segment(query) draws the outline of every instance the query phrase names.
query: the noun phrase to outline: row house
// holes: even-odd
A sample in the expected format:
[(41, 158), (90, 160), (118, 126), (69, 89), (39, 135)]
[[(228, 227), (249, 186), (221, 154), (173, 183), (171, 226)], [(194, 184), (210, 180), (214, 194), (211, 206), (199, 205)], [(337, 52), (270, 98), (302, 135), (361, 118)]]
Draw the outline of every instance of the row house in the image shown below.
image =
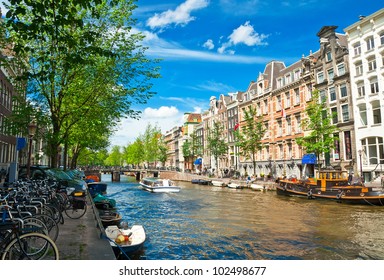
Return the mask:
[(338, 128), (337, 139), (335, 145), (335, 149), (329, 154), (324, 156), (325, 165), (330, 165), (351, 171), (357, 171), (355, 164), (356, 160), (354, 156), (356, 152), (355, 142), (354, 123), (352, 93), (350, 83), (349, 58), (346, 35), (336, 33), (337, 26), (324, 26), (317, 34), (320, 40), (320, 50), (313, 56), (314, 88), (318, 89), (320, 93), (320, 97), (326, 100), (326, 108), (328, 108), (328, 112), (332, 117), (332, 123)]
[[(332, 122), (337, 128), (335, 147), (331, 152), (321, 156), (319, 164), (362, 174), (368, 182), (384, 172), (384, 129), (383, 125), (384, 97), (384, 8), (350, 26), (345, 29), (346, 34), (336, 33), (337, 26), (323, 26), (317, 34), (319, 41), (319, 50), (302, 58), (288, 67), (282, 61), (272, 61), (266, 65), (263, 73), (259, 73), (257, 80), (250, 83), (246, 91), (220, 95), (219, 100), (214, 96), (210, 98), (208, 110), (202, 114), (202, 121), (195, 129), (199, 131), (200, 140), (204, 148), (203, 167), (210, 168), (217, 166), (207, 148), (207, 134), (215, 121), (223, 124), (228, 146), (228, 154), (219, 159), (218, 168), (237, 171), (243, 174), (257, 175), (268, 174), (274, 177), (292, 176), (314, 176), (314, 167), (303, 169), (302, 160), (305, 153), (297, 143), (297, 138), (304, 136), (309, 132), (302, 130), (302, 123), (308, 117), (305, 112), (308, 103), (312, 98), (312, 90), (318, 90), (321, 98), (325, 99), (327, 112), (332, 116)], [(263, 148), (257, 154), (255, 167), (250, 159), (239, 155), (234, 132), (239, 127), (245, 125), (244, 112), (250, 106), (256, 108), (257, 115), (262, 117), (266, 132), (263, 138)]]
[(179, 145), (179, 139), (181, 138), (182, 132), (182, 127), (180, 127), (176, 126), (164, 134), (164, 140), (168, 148), (167, 153), (167, 160), (165, 164), (165, 166), (169, 167), (173, 169), (179, 168), (180, 164), (179, 160), (180, 156), (179, 157), (180, 152)]
[(353, 110), (355, 117), (354, 129), (355, 133), (355, 142), (357, 152), (354, 153), (359, 167), (359, 171), (366, 181), (373, 180), (384, 172), (384, 126), (383, 122), (384, 100), (384, 8), (369, 16), (361, 16), (359, 21), (344, 29), (347, 37), (349, 50), (349, 63), (351, 70), (351, 79), (352, 101), (354, 105)]

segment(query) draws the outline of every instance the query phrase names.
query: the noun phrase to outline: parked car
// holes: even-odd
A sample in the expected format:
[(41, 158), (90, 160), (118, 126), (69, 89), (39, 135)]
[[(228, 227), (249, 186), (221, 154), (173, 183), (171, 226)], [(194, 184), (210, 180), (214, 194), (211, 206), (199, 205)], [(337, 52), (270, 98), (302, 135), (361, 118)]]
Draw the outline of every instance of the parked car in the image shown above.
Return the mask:
[[(71, 178), (70, 176), (60, 169), (50, 168), (46, 166), (30, 166), (30, 179), (34, 180), (45, 179), (50, 179), (59, 181), (63, 185), (68, 188), (78, 191), (79, 190), (86, 191), (86, 183), (84, 180)], [(27, 167), (22, 165), (19, 169), (19, 179), (23, 179), (27, 178)]]

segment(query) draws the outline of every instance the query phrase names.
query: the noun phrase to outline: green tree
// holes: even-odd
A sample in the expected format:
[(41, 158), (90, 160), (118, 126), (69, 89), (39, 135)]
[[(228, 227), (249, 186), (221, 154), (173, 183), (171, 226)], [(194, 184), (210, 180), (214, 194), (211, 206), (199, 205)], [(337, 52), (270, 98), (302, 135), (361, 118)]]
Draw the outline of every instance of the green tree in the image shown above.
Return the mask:
[(125, 161), (129, 164), (132, 164), (137, 166), (144, 162), (144, 149), (143, 142), (141, 138), (142, 137), (139, 137), (135, 139), (134, 143), (130, 144), (126, 147), (124, 149), (124, 157)]
[(159, 151), (161, 135), (161, 131), (159, 127), (157, 125), (153, 125), (149, 123), (146, 128), (144, 133), (142, 136), (143, 145), (144, 159), (147, 164), (147, 167), (149, 167), (149, 164), (152, 163), (156, 166), (157, 161), (159, 157)]
[(222, 125), (218, 122), (214, 121), (213, 124), (212, 128), (208, 128), (207, 135), (207, 149), (211, 155), (212, 155), (215, 160), (216, 166), (216, 173), (218, 176), (219, 168), (219, 157), (223, 156), (223, 155), (227, 154), (228, 150), (228, 145), (225, 140), (224, 129), (223, 125)]
[[(145, 57), (145, 48), (140, 45), (144, 35), (133, 33), (131, 27), (135, 21), (132, 17), (132, 11), (136, 8), (135, 1), (119, 0), (114, 1), (104, 0), (10, 0), (4, 20), (0, 22), (0, 28), (6, 36), (1, 39), (2, 50), (12, 45), (13, 63), (20, 66), (25, 66), (18, 74), (17, 79), (21, 85), (27, 85), (27, 96), (36, 109), (35, 113), (41, 112), (50, 119), (47, 123), (38, 122), (45, 134), (44, 138), (47, 142), (47, 152), (51, 157), (51, 166), (57, 166), (56, 154), (60, 145), (64, 143), (74, 125), (84, 119), (89, 118), (95, 105), (104, 107), (115, 119), (123, 117), (137, 117), (139, 113), (132, 109), (132, 104), (146, 102), (154, 93), (150, 91), (151, 79), (159, 77), (157, 63)], [(3, 59), (2, 64), (11, 63)]]
[(123, 161), (122, 153), (121, 151), (121, 147), (119, 146), (113, 146), (111, 151), (105, 161), (105, 165), (108, 166), (121, 166)]
[(185, 159), (185, 162), (193, 163), (194, 161), (200, 153), (201, 155), (201, 146), (198, 141), (198, 137), (195, 130), (189, 136), (184, 142), (182, 148), (183, 155)]
[(236, 129), (235, 134), (236, 144), (239, 148), (241, 155), (252, 160), (253, 166), (253, 173), (256, 174), (256, 158), (257, 152), (261, 150), (263, 146), (262, 142), (265, 132), (265, 128), (263, 124), (262, 116), (257, 117), (257, 110), (251, 106), (244, 110), (244, 124), (238, 129)]
[(163, 168), (164, 167), (166, 162), (168, 158), (168, 147), (164, 141), (164, 140), (163, 136), (159, 145), (159, 152), (158, 159), (162, 164)]
[[(320, 96), (319, 92), (317, 89), (312, 92), (312, 99), (309, 103), (305, 111), (307, 117), (302, 123), (302, 127), (305, 132), (305, 136), (296, 139), (297, 144), (302, 147), (308, 153), (315, 153), (318, 163), (320, 159), (320, 156), (328, 153), (335, 147), (335, 142), (338, 138), (334, 135), (338, 131), (336, 126), (332, 124), (332, 116), (326, 108), (326, 98)], [(319, 165), (319, 171), (321, 168), (319, 163)]]

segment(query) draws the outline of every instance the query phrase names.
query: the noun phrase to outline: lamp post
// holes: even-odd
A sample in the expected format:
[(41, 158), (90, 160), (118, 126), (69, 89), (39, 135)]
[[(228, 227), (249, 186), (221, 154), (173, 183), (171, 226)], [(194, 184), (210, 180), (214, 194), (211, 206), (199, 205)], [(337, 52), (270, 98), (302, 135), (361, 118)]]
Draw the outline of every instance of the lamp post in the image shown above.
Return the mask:
[(360, 150), (358, 151), (360, 163), (360, 173), (361, 181), (363, 184), (364, 179), (363, 181), (363, 175), (362, 160), (362, 150)]
[(33, 120), (28, 126), (28, 138), (29, 144), (28, 153), (27, 170), (27, 177), (29, 180), (30, 176), (31, 156), (32, 152), (32, 139), (36, 132), (37, 126), (36, 122)]

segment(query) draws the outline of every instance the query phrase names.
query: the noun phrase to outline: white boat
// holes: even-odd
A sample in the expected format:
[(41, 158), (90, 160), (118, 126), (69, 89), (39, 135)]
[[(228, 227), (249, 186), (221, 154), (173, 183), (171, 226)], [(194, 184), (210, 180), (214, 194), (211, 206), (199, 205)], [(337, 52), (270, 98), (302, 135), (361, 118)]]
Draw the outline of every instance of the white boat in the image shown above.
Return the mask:
[(131, 254), (136, 252), (142, 248), (146, 239), (146, 234), (143, 225), (134, 225), (130, 228), (126, 227), (127, 228), (120, 228), (116, 225), (112, 225), (105, 228), (105, 233), (114, 252), (117, 257), (122, 254), (127, 256)]
[(240, 184), (232, 182), (228, 184), (227, 183), (227, 187), (231, 188), (238, 189), (242, 188)]
[(251, 190), (252, 189), (258, 191), (262, 191), (266, 190), (265, 186), (253, 183), (250, 185)]
[(148, 191), (151, 192), (178, 192), (180, 191), (180, 187), (175, 185), (173, 181), (168, 179), (163, 179), (155, 177), (148, 177), (142, 179), (139, 184), (140, 184), (143, 189)]
[(223, 181), (213, 180), (212, 179), (211, 183), (213, 186), (217, 186), (222, 187), (226, 186), (226, 185)]

